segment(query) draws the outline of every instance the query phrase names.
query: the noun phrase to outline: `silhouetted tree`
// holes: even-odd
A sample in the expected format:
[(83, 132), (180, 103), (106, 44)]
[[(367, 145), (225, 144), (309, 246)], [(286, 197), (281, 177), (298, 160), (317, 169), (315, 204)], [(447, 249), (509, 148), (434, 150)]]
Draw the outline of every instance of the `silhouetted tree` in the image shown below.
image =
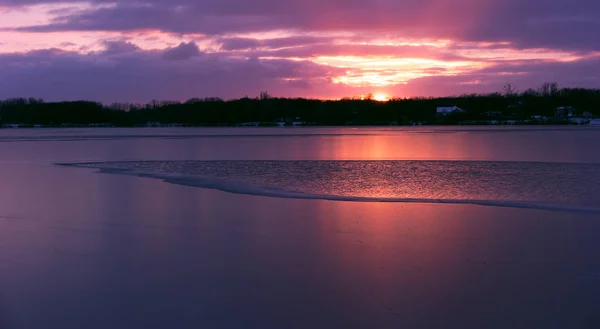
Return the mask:
[(260, 96), (260, 100), (267, 100), (271, 98), (271, 97), (268, 93), (267, 91), (261, 91)]
[[(190, 125), (235, 125), (245, 122), (259, 122), (266, 125), (271, 124), (278, 120), (300, 120), (322, 125), (379, 125), (394, 122), (409, 124), (416, 121), (433, 123), (450, 124), (462, 121), (476, 122), (496, 116), (502, 118), (527, 119), (532, 115), (554, 116), (554, 108), (561, 106), (573, 106), (582, 112), (587, 111), (600, 116), (600, 90), (588, 89), (559, 89), (555, 83), (549, 83), (541, 86), (538, 90), (528, 89), (520, 94), (515, 91), (512, 97), (507, 97), (506, 93), (495, 93), (483, 95), (473, 94), (439, 98), (395, 98), (388, 102), (373, 102), (368, 95), (345, 98), (337, 101), (325, 101), (310, 99), (273, 98), (265, 91), (257, 98), (244, 98), (225, 101), (219, 98), (193, 98), (183, 102), (154, 100), (147, 104), (115, 103), (106, 106), (93, 102), (59, 102), (53, 103), (33, 98), (17, 98), (0, 101), (0, 117), (3, 123), (58, 125), (63, 123), (82, 124), (111, 123), (120, 126), (130, 126), (143, 125), (147, 122), (178, 123)], [(467, 113), (445, 119), (436, 119), (436, 107), (454, 105), (463, 108)]]
[(517, 94), (517, 90), (515, 86), (510, 83), (508, 83), (503, 87), (504, 95), (508, 97), (511, 97)]
[(542, 84), (539, 90), (540, 94), (547, 97), (550, 96), (555, 96), (558, 92), (558, 85), (556, 82)]

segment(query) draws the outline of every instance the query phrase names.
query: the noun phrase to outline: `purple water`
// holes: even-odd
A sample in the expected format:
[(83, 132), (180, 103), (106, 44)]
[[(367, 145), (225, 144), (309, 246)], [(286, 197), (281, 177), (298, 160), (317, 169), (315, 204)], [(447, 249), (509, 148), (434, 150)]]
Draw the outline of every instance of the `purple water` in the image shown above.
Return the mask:
[[(360, 328), (471, 329), (598, 328), (600, 309), (600, 216), (593, 211), (573, 211), (598, 208), (599, 129), (575, 127), (526, 128), (521, 127), (440, 128), (174, 129), (104, 129), (0, 130), (0, 328)], [(488, 201), (487, 205), (426, 203), (433, 200)], [(100, 174), (93, 168), (117, 168), (127, 175)], [(96, 163), (89, 168), (55, 165), (59, 163)], [(413, 202), (377, 202), (379, 198), (424, 200)]]

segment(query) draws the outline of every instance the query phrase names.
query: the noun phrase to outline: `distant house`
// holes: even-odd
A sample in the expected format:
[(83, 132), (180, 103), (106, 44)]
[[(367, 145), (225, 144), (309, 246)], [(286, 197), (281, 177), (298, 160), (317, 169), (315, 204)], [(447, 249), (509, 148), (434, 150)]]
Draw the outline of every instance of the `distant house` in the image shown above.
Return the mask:
[(293, 118), (289, 117), (287, 118), (283, 118), (279, 119), (276, 123), (278, 127), (290, 127), (288, 126), (296, 127), (300, 126), (311, 125), (312, 123), (307, 122), (303, 121), (299, 121), (302, 119), (298, 117)]
[(569, 122), (573, 124), (583, 125), (587, 124), (591, 124), (590, 123), (591, 120), (589, 118), (575, 117), (571, 117), (573, 118), (569, 118)]
[(530, 119), (541, 122), (545, 122), (547, 121), (547, 117), (542, 115), (534, 115), (530, 117), (532, 118)]
[[(590, 124), (591, 121), (593, 117), (592, 113), (588, 111), (575, 111), (577, 110), (570, 108), (567, 114), (568, 118), (568, 119), (571, 123), (580, 124), (578, 125), (585, 124)], [(563, 117), (565, 117), (564, 114)]]
[(504, 113), (500, 111), (490, 111), (483, 113), (484, 116), (492, 118), (496, 118), (504, 116)]
[(555, 109), (555, 116), (560, 117), (571, 117), (575, 116), (577, 111), (574, 107), (570, 106), (562, 106)]
[(437, 115), (440, 116), (446, 116), (457, 113), (465, 113), (466, 111), (456, 106), (451, 106), (453, 107), (438, 107), (437, 110)]

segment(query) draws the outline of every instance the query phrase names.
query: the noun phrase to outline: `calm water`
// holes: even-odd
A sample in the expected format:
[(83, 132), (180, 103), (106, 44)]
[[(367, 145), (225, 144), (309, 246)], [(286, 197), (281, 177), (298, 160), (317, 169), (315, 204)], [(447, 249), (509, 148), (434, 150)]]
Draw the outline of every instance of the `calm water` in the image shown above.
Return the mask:
[(600, 260), (596, 255), (600, 245), (600, 129), (573, 127), (427, 128), (173, 129), (108, 129), (0, 130), (0, 328), (475, 328), (600, 328)]

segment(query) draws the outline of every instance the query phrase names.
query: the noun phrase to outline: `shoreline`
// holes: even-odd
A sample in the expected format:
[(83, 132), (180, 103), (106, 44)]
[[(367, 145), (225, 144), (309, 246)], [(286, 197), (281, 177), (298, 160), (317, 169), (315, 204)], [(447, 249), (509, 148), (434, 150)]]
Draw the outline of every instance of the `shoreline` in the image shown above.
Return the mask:
[(132, 126), (106, 125), (98, 125), (94, 124), (88, 125), (74, 125), (64, 126), (60, 125), (56, 126), (34, 125), (27, 125), (13, 124), (9, 126), (0, 126), (0, 129), (13, 130), (18, 130), (33, 129), (37, 130), (44, 129), (64, 129), (83, 128), (96, 129), (101, 128), (105, 129), (110, 128), (125, 128), (129, 129), (134, 128), (221, 128), (245, 128), (249, 129), (264, 128), (275, 128), (279, 129), (284, 128), (409, 128), (432, 127), (477, 127), (481, 128), (500, 127), (558, 127), (562, 128), (567, 127), (578, 127), (582, 128), (589, 127), (600, 127), (598, 124), (447, 124), (449, 125), (437, 124), (405, 125), (383, 124), (375, 125), (307, 125), (287, 126), (265, 125), (177, 125), (145, 126), (136, 125)]

